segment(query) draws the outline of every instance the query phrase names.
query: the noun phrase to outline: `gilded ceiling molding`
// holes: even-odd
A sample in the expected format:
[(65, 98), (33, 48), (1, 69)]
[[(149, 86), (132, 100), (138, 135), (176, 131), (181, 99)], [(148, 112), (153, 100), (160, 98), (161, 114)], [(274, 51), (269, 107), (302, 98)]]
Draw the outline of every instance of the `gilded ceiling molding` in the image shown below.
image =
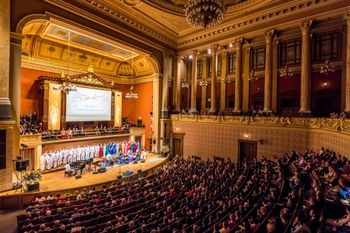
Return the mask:
[[(300, 12), (300, 14), (307, 10), (311, 10), (316, 7), (323, 7), (329, 11), (336, 10), (331, 14), (337, 14), (341, 15), (340, 7), (345, 10), (348, 4), (346, 0), (337, 1), (336, 3), (328, 0), (320, 0), (316, 1), (304, 0), (296, 1), (287, 4), (283, 4), (276, 7), (268, 11), (264, 11), (254, 14), (246, 16), (243, 20), (241, 18), (228, 23), (222, 25), (218, 27), (213, 30), (209, 30), (201, 31), (195, 35), (188, 35), (178, 40), (178, 49), (183, 51), (197, 46), (201, 43), (205, 44), (207, 40), (208, 41), (217, 41), (222, 37), (228, 37), (229, 34), (240, 31), (249, 30), (248, 28), (268, 21), (280, 19), (284, 17), (285, 18), (292, 14), (295, 16)], [(328, 7), (334, 5), (333, 9)], [(269, 24), (270, 27), (274, 24)], [(324, 14), (330, 14), (329, 12)]]
[(102, 3), (98, 0), (82, 0), (84, 1), (94, 8), (98, 8), (103, 11), (112, 15), (120, 21), (127, 25), (128, 25), (143, 32), (152, 37), (155, 38), (172, 47), (176, 47), (177, 46), (177, 42), (165, 36), (164, 36), (141, 23), (137, 22), (133, 19), (124, 14), (123, 14), (119, 11), (117, 11), (106, 5)]

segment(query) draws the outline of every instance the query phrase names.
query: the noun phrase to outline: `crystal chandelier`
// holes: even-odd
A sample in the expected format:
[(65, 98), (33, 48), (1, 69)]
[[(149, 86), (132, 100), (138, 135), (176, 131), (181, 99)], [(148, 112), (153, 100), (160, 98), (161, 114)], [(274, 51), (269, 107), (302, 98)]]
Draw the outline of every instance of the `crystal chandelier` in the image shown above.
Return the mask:
[(67, 76), (64, 75), (64, 72), (61, 73), (61, 78), (62, 82), (61, 85), (57, 86), (55, 89), (55, 90), (59, 90), (65, 93), (69, 94), (69, 92), (73, 91), (77, 91), (77, 89), (75, 85), (70, 82), (70, 74), (69, 76), (71, 54), (70, 49), (71, 31), (68, 31), (68, 46), (67, 51), (68, 55), (67, 66)]
[(290, 68), (286, 65), (284, 68), (279, 70), (279, 75), (281, 78), (285, 78), (292, 77), (293, 75), (293, 74)]
[(320, 70), (320, 74), (322, 74), (329, 75), (327, 74), (331, 73), (335, 72), (335, 68), (334, 65), (330, 64), (331, 63), (327, 60), (326, 60), (324, 65), (321, 66)]
[(255, 76), (255, 71), (253, 70), (251, 71), (250, 72), (248, 78), (249, 81), (253, 81), (258, 79), (256, 75)]
[(130, 90), (127, 94), (126, 92), (125, 98), (133, 100), (136, 99), (138, 99), (138, 94), (134, 92), (133, 91), (133, 87), (134, 89), (133, 84), (130, 88)]
[(205, 29), (216, 26), (222, 22), (224, 18), (224, 13), (225, 9), (223, 0), (188, 0), (185, 6), (185, 14), (188, 24), (196, 28), (203, 28)]
[(134, 75), (133, 62), (133, 57), (134, 55), (132, 51), (132, 66), (131, 64), (132, 74), (131, 76), (132, 80), (132, 84), (130, 88), (130, 90), (127, 94), (126, 92), (125, 98), (132, 100), (138, 99), (138, 94), (134, 92), (133, 91), (134, 87), (133, 86), (133, 79)]
[(188, 82), (184, 81), (181, 81), (181, 88), (189, 88), (189, 86), (190, 86)]
[(208, 86), (208, 80), (204, 79), (200, 79), (199, 81), (199, 85), (202, 86)]

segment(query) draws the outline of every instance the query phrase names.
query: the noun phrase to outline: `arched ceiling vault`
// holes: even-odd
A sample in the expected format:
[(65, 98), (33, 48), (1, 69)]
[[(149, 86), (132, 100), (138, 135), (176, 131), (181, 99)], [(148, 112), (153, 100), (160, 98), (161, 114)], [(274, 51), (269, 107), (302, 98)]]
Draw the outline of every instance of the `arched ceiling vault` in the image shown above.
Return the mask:
[(23, 36), (22, 45), (22, 63), (24, 67), (27, 65), (32, 68), (34, 66), (38, 68), (53, 67), (66, 73), (82, 73), (87, 71), (92, 68), (96, 74), (107, 77), (118, 82), (118, 78), (124, 80), (133, 77), (141, 77), (151, 75), (159, 71), (155, 67), (151, 57), (143, 51), (134, 49), (119, 43), (107, 40), (91, 33), (82, 31), (76, 28), (64, 26), (45, 20), (34, 20), (25, 25), (22, 31)]

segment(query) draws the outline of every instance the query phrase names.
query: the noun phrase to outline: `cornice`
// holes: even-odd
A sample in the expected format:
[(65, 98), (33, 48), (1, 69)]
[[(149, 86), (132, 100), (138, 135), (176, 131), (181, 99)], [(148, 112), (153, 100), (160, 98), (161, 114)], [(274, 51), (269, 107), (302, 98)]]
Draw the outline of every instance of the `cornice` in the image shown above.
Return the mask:
[(119, 21), (150, 36), (171, 47), (177, 47), (177, 42), (151, 28), (140, 22), (119, 11), (104, 3), (103, 1), (99, 0), (79, 0), (84, 2), (94, 8), (96, 8), (103, 12), (108, 14), (112, 16)]
[(345, 15), (349, 6), (348, 0), (336, 0), (332, 1), (326, 0), (293, 0), (288, 3), (269, 8), (263, 11), (236, 19), (223, 24), (211, 30), (207, 30), (194, 33), (179, 38), (178, 43), (178, 48), (179, 52), (187, 51), (191, 48), (197, 48), (206, 44), (214, 43), (214, 41), (218, 42), (219, 40), (224, 41), (233, 40), (233, 37), (240, 36), (248, 37), (253, 36), (252, 31), (256, 34), (257, 30), (261, 30), (262, 35), (266, 29), (271, 28), (281, 27), (281, 29), (285, 28), (287, 24), (296, 26), (303, 20), (312, 18), (315, 19), (324, 19), (335, 16)]

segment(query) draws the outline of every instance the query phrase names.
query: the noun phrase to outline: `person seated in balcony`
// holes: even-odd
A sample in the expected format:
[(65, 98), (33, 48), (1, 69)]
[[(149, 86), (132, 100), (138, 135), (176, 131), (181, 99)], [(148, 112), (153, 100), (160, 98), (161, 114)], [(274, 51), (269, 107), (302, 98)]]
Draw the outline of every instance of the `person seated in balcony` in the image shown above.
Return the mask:
[(66, 132), (64, 128), (63, 127), (60, 133), (61, 139), (66, 139), (67, 137), (67, 136)]
[(67, 138), (73, 138), (73, 133), (71, 129), (69, 128), (66, 132)]
[(95, 129), (95, 134), (97, 135), (101, 135), (101, 134), (100, 130), (98, 126), (96, 126)]
[(345, 229), (350, 230), (350, 208), (346, 208), (346, 214), (342, 217), (338, 219), (326, 219), (326, 223), (327, 227), (325, 228), (331, 228), (329, 229), (333, 232), (350, 232)]

